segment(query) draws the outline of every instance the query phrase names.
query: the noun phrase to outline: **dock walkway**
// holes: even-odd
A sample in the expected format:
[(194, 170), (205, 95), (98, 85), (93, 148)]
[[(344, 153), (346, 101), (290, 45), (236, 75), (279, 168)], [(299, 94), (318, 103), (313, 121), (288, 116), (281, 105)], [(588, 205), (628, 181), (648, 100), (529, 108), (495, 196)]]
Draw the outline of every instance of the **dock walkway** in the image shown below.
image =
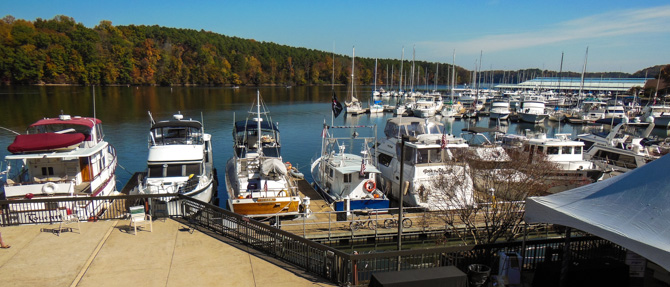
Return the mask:
[(0, 249), (0, 275), (2, 286), (292, 286), (335, 286), (325, 280), (225, 238), (196, 230), (192, 233), (180, 222), (170, 219), (153, 221), (153, 232), (139, 230), (136, 236), (129, 229), (129, 220), (115, 220), (81, 223), (81, 234), (75, 227), (73, 232), (64, 232), (59, 236), (52, 232), (58, 225), (21, 225), (0, 228), (4, 241), (12, 246), (8, 249)]

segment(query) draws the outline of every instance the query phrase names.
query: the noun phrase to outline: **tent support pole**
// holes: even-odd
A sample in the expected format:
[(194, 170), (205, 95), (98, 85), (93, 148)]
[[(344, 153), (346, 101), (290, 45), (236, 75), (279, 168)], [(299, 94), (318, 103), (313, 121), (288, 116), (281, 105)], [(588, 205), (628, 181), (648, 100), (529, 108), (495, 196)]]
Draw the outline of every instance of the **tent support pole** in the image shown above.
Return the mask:
[(565, 244), (564, 243), (563, 256), (562, 266), (561, 268), (559, 286), (562, 287), (567, 287), (568, 281), (568, 271), (570, 264), (571, 260), (570, 251), (571, 251), (570, 244), (571, 231), (571, 227), (566, 227)]

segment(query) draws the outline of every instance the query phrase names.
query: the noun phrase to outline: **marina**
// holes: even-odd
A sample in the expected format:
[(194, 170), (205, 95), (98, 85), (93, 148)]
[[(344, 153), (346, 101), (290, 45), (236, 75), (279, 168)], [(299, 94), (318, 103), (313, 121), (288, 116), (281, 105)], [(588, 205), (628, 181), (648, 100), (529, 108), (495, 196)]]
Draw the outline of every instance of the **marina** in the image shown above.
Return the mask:
[[(152, 196), (142, 201), (146, 211), (154, 216), (165, 210), (186, 225), (199, 225), (207, 229), (234, 229), (244, 222), (256, 234), (261, 225), (272, 227), (271, 233), (281, 232), (348, 252), (356, 248), (385, 250), (403, 237), (405, 248), (411, 249), (434, 245), (445, 237), (445, 222), (434, 213), (457, 208), (444, 205), (447, 201), (434, 192), (430, 176), (448, 170), (462, 174), (467, 167), (456, 160), (454, 154), (461, 150), (477, 149), (484, 160), (487, 154), (501, 154), (486, 144), (501, 143), (500, 134), (526, 137), (525, 142), (564, 167), (563, 175), (572, 174), (593, 180), (594, 167), (584, 162), (583, 156), (589, 148), (582, 142), (572, 141), (579, 135), (620, 129), (615, 125), (597, 124), (575, 125), (566, 122), (542, 120), (538, 124), (489, 119), (488, 110), (477, 117), (459, 118), (436, 115), (428, 118), (394, 116), (391, 112), (362, 114), (354, 116), (344, 113), (337, 119), (331, 113), (333, 91), (328, 87), (296, 87), (289, 89), (276, 87), (230, 89), (222, 88), (102, 87), (97, 104), (112, 107), (124, 106), (129, 113), (121, 115), (96, 109), (97, 116), (105, 122), (106, 140), (115, 145), (118, 158), (117, 187), (125, 186), (120, 193), (135, 196)], [(146, 191), (153, 171), (163, 176), (171, 172), (169, 159), (151, 156), (152, 145), (179, 148), (180, 143), (166, 143), (170, 140), (200, 144), (197, 154), (202, 154), (194, 169), (186, 158), (176, 159), (185, 187), (192, 178), (203, 178), (195, 175), (205, 171), (205, 179), (222, 182), (214, 193), (219, 195), (218, 207), (235, 212), (235, 224), (217, 215), (225, 212), (213, 207), (203, 207), (184, 197), (170, 198), (174, 192), (139, 192), (143, 187)], [(13, 101), (29, 101), (31, 97), (50, 93), (54, 104), (69, 104), (76, 87), (13, 87), (28, 96), (16, 97)], [(124, 201), (108, 199), (105, 215), (82, 211), (82, 219), (124, 220)], [(643, 138), (662, 145), (669, 131), (646, 125), (648, 133)], [(466, 179), (465, 203), (482, 191), (480, 178)], [(367, 282), (371, 272), (354, 270), (350, 275), (341, 274), (343, 282)], [(1, 114), (11, 130), (36, 115), (28, 113), (10, 118)], [(316, 174), (329, 174), (334, 181), (315, 189)], [(554, 231), (542, 225), (533, 225), (530, 230), (545, 237)], [(265, 251), (267, 242), (263, 234), (248, 243)], [(469, 133), (479, 134), (492, 140), (478, 144), (466, 139)], [(397, 199), (404, 193), (404, 218), (398, 222)], [(318, 168), (315, 162), (327, 163), (332, 170), (342, 167), (341, 176)], [(71, 113), (86, 114), (88, 100), (82, 96), (82, 104)], [(343, 197), (348, 182), (355, 183), (359, 191)], [(381, 100), (384, 105), (397, 106), (400, 98), (388, 97)], [(347, 136), (339, 140), (329, 136), (329, 129), (341, 131)], [(363, 128), (372, 128), (372, 140), (367, 140), (361, 133)], [(200, 121), (184, 121), (182, 115), (200, 115)], [(2, 134), (0, 144), (10, 145), (12, 135)], [(146, 129), (146, 113), (152, 110), (150, 134)], [(169, 183), (153, 184), (164, 188), (169, 187), (177, 180), (168, 178)], [(349, 87), (336, 87), (335, 94), (346, 93)], [(399, 183), (405, 180), (411, 188), (403, 191)], [(252, 208), (241, 207), (247, 201), (260, 206)], [(372, 204), (375, 199), (385, 200), (385, 206)], [(153, 122), (153, 116), (173, 120)], [(327, 194), (335, 190), (340, 196), (328, 198)], [(369, 200), (369, 205), (356, 203), (358, 199)], [(401, 150), (407, 153), (404, 161), (399, 160)], [(44, 215), (47, 223), (52, 222), (53, 215)], [(146, 101), (132, 102), (140, 94)], [(287, 197), (287, 205), (281, 205), (280, 197)], [(244, 218), (256, 218), (262, 223), (250, 222)], [(29, 199), (21, 198), (19, 204), (29, 203)], [(354, 139), (363, 140), (362, 149), (360, 143), (353, 144)], [(271, 111), (274, 117), (261, 119)], [(245, 120), (236, 115), (250, 114)], [(622, 148), (629, 144), (623, 137)], [(180, 196), (190, 195), (185, 189)], [(307, 262), (307, 270), (315, 267)]]

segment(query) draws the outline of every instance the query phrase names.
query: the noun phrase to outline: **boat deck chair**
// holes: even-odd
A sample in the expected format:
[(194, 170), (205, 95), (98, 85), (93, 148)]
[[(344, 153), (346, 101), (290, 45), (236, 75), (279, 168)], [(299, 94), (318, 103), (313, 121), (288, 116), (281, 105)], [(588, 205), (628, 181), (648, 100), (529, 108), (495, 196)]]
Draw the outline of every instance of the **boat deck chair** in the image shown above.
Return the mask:
[[(59, 237), (61, 233), (64, 225), (75, 223), (77, 224), (77, 229), (79, 234), (81, 234), (80, 221), (77, 215), (77, 214), (71, 212), (71, 210), (67, 209), (58, 209), (59, 214), (61, 219), (58, 230), (58, 235)], [(68, 228), (71, 230), (72, 232), (72, 228)]]
[(147, 214), (145, 214), (145, 211), (144, 206), (133, 206), (129, 208), (130, 210), (130, 217), (131, 215), (130, 221), (131, 225), (134, 229), (134, 233), (136, 236), (137, 232), (137, 227), (140, 226), (140, 227), (147, 224), (150, 226), (150, 232), (152, 232), (152, 220), (151, 215)]

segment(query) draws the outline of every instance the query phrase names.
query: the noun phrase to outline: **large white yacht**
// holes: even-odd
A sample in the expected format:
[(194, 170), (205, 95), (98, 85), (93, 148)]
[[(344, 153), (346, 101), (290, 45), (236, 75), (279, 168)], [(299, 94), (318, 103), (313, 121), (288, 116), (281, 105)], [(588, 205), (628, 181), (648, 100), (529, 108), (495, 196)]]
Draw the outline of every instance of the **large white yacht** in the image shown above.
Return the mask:
[(174, 114), (172, 119), (155, 122), (149, 112), (151, 123), (148, 144), (148, 154), (146, 175), (140, 183), (131, 193), (136, 194), (182, 194), (207, 203), (212, 200), (215, 186), (211, 140), (211, 135), (206, 133), (201, 122), (191, 119), (185, 120), (181, 113)]
[[(10, 200), (67, 197), (91, 197), (111, 195), (116, 190), (115, 171), (117, 164), (117, 156), (114, 147), (104, 140), (104, 136), (100, 120), (95, 118), (61, 115), (57, 118), (44, 118), (30, 125), (26, 134), (18, 134), (7, 150), (12, 154), (5, 156), (5, 168), (0, 174), (3, 193), (0, 198)], [(80, 216), (98, 216), (105, 209), (94, 202), (66, 207)], [(56, 203), (41, 203), (22, 206), (23, 211), (49, 212), (61, 207)], [(49, 222), (49, 218), (34, 214), (33, 222)]]
[[(435, 176), (460, 177), (464, 184), (458, 191), (450, 191), (460, 198), (460, 202), (468, 202), (472, 200), (474, 188), (472, 180), (466, 171), (467, 165), (453, 161), (452, 149), (468, 148), (465, 140), (445, 133), (443, 124), (434, 120), (411, 117), (396, 117), (387, 120), (384, 132), (385, 136), (375, 148), (375, 154), (377, 158), (378, 168), (381, 172), (380, 187), (386, 194), (397, 199), (400, 195), (401, 165), (403, 170), (402, 178), (406, 189), (403, 197), (405, 205), (420, 207), (430, 210), (442, 210), (455, 208), (445, 194), (434, 187)], [(404, 145), (404, 160), (400, 160), (402, 149), (402, 136), (406, 137)]]
[[(328, 126), (324, 124), (324, 136), (322, 136), (322, 149), (320, 157), (313, 161), (311, 165), (311, 173), (317, 190), (329, 203), (333, 204), (336, 211), (344, 211), (362, 209), (389, 209), (389, 201), (386, 195), (379, 190), (376, 180), (380, 172), (376, 167), (374, 156), (371, 152), (371, 146), (376, 143), (376, 126)], [(369, 128), (375, 136), (360, 136), (357, 129)], [(341, 135), (350, 131), (354, 131), (348, 136), (335, 136), (335, 132)], [(358, 150), (360, 155), (353, 153), (359, 143), (363, 146)], [(350, 151), (346, 151), (348, 147)]]
[(545, 110), (545, 100), (543, 96), (537, 95), (527, 95), (522, 98), (519, 114), (521, 121), (531, 123), (542, 123), (549, 116)]
[(510, 112), (510, 105), (509, 100), (501, 97), (496, 97), (491, 101), (490, 116), (490, 120), (507, 120), (509, 116)]

